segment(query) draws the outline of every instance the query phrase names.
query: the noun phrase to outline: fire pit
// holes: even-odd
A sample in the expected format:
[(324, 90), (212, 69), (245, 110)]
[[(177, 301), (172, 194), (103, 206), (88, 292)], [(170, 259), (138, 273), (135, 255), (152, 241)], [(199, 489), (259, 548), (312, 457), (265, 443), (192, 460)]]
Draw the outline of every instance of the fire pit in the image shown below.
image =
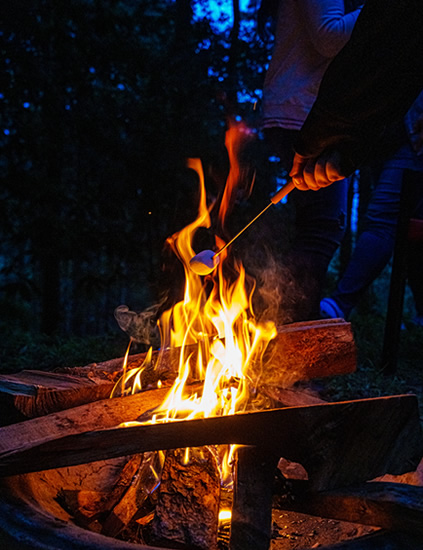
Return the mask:
[[(216, 236), (220, 264), (203, 279), (188, 267), (194, 252), (192, 244), (196, 230), (211, 227), (201, 163), (191, 160), (188, 165), (197, 171), (200, 184), (198, 218), (166, 241), (183, 265), (185, 276), (184, 298), (162, 314), (158, 322), (161, 338), (161, 349), (131, 358), (128, 353), (123, 361), (47, 374), (33, 372), (0, 376), (1, 409), (10, 408), (10, 424), (0, 429), (0, 475), (3, 493), (0, 502), (0, 530), (9, 548), (87, 549), (164, 547), (197, 550), (217, 550), (221, 485), (233, 482), (229, 550), (266, 550), (270, 547), (272, 509), (275, 475), (280, 458), (301, 465), (307, 478), (285, 506), (302, 502), (301, 495), (307, 495), (302, 506), (319, 515), (369, 523), (394, 530), (404, 529), (423, 537), (420, 487), (400, 489), (365, 483), (378, 476), (415, 471), (423, 454), (423, 445), (417, 402), (413, 394), (328, 403), (305, 391), (297, 391), (301, 381), (355, 371), (355, 349), (350, 325), (341, 319), (298, 323), (277, 328), (274, 321), (255, 316), (252, 303), (255, 285), (240, 262), (230, 258), (223, 239)], [(234, 199), (237, 176), (231, 173), (219, 207), (219, 222), (222, 226)], [(136, 536), (137, 545), (121, 540), (134, 522), (143, 536)], [(131, 319), (136, 316), (123, 307), (119, 312)], [(363, 503), (372, 511), (362, 513)]]
[[(413, 395), (394, 396), (337, 403), (323, 403), (235, 414), (230, 416), (148, 425), (116, 424), (133, 420), (143, 411), (150, 409), (162, 401), (165, 389), (152, 389), (136, 395), (98, 401), (1, 428), (0, 473), (3, 477), (0, 522), (3, 535), (7, 534), (9, 548), (24, 548), (22, 540), (32, 548), (42, 548), (47, 541), (51, 548), (152, 548), (112, 539), (77, 526), (63, 503), (72, 492), (83, 502), (98, 491), (96, 476), (101, 471), (127, 494), (139, 463), (137, 457), (150, 451), (231, 443), (242, 445), (237, 454), (231, 526), (230, 549), (270, 548), (272, 496), (277, 463), (281, 456), (301, 464), (308, 473), (307, 498), (303, 501), (297, 494), (298, 507), (304, 511), (312, 509), (323, 517), (332, 517), (334, 498), (348, 499), (350, 510), (343, 518), (352, 520), (351, 513), (374, 499), (382, 511), (360, 518), (360, 522), (387, 527), (388, 519), (395, 530), (400, 527), (395, 519), (397, 512), (386, 513), (385, 499), (397, 493), (382, 483), (379, 496), (374, 497), (373, 483), (362, 487), (361, 504), (350, 507), (354, 496), (352, 487), (386, 473), (399, 474), (415, 470), (423, 453), (423, 447), (416, 399)], [(420, 488), (403, 485), (408, 496), (408, 512), (413, 508), (412, 497)], [(297, 400), (314, 400), (302, 392), (292, 392)], [(279, 395), (292, 400), (291, 391), (280, 388)], [(102, 530), (101, 526), (86, 522), (88, 528)], [(405, 515), (402, 511), (398, 516), (404, 528)], [(413, 524), (411, 531), (415, 533), (420, 528)], [(15, 384), (18, 385), (19, 375), (15, 375)]]

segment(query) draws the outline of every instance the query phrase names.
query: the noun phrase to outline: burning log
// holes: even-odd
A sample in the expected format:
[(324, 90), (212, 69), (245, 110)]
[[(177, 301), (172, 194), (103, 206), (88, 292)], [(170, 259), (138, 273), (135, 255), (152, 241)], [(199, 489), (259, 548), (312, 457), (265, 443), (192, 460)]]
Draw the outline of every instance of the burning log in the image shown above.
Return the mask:
[[(0, 375), (0, 408), (6, 412), (2, 417), (3, 425), (6, 417), (9, 424), (63, 410), (110, 397), (112, 391), (123, 371), (124, 358), (118, 358), (101, 363), (88, 365), (84, 367), (63, 368), (60, 372), (47, 372), (35, 370), (25, 370), (15, 374), (8, 374)], [(178, 362), (177, 350), (167, 350), (163, 352), (154, 352), (151, 367), (146, 369), (144, 380), (146, 390), (156, 386), (158, 379), (166, 380), (171, 372), (175, 374)], [(127, 369), (135, 369), (140, 367), (146, 359), (146, 353), (128, 356)]]
[(80, 405), (89, 402), (109, 397), (115, 383), (110, 377), (100, 375), (82, 378), (74, 375), (62, 373), (52, 373), (33, 370), (35, 371), (23, 371), (17, 374), (0, 375), (0, 405), (4, 412), (2, 416), (2, 423), (11, 423)]
[[(23, 480), (19, 476), (8, 481), (16, 493), (20, 493), (23, 486), (25, 493), (32, 493), (35, 499), (43, 502), (45, 507), (57, 516), (66, 519), (73, 517), (77, 523), (95, 531), (102, 531), (102, 524), (97, 520), (114, 507), (131, 484), (132, 479), (138, 469), (141, 458), (139, 455), (96, 461), (88, 466), (84, 464), (51, 470), (27, 476)], [(122, 422), (134, 420), (141, 414), (159, 405), (162, 401), (167, 390), (161, 389), (126, 397), (103, 400), (45, 416), (2, 428), (2, 444), (11, 445), (18, 445), (33, 438), (35, 434), (42, 439), (63, 433), (79, 433), (94, 426), (114, 426)], [(20, 431), (20, 442), (16, 438), (16, 429)]]
[[(124, 531), (134, 520), (143, 508), (147, 499), (159, 484), (159, 478), (161, 470), (161, 460), (160, 453), (144, 453), (140, 467), (136, 475), (133, 477), (132, 482), (125, 492), (122, 498), (114, 507), (106, 519), (103, 523), (102, 534), (115, 537)], [(154, 515), (151, 511), (150, 516)]]
[(159, 498), (154, 517), (152, 528), (155, 540), (170, 545), (169, 541), (175, 541), (188, 546), (204, 550), (217, 550), (218, 517), (220, 496), (220, 473), (215, 453), (208, 447), (172, 450), (167, 452), (161, 480)]
[(26, 477), (25, 481), (21, 480), (26, 486), (26, 493), (29, 494), (29, 486), (36, 498), (40, 500), (40, 488), (48, 483), (48, 499), (56, 491), (55, 500), (74, 520), (77, 524), (96, 532), (102, 532), (102, 519), (117, 503), (130, 485), (132, 480), (140, 466), (142, 455), (131, 455), (133, 456), (96, 462), (91, 465), (81, 465), (31, 474)]
[[(96, 431), (98, 424), (91, 419), (91, 431), (86, 431), (90, 423), (86, 422), (81, 432), (63, 436), (58, 427), (57, 413), (29, 421), (33, 429), (24, 429), (25, 422), (0, 429), (0, 474), (4, 476), (83, 463), (148, 451), (218, 444), (235, 444), (261, 446), (302, 465), (307, 471), (313, 490), (321, 490), (363, 482), (385, 473), (399, 474), (415, 469), (423, 453), (423, 444), (416, 397), (412, 395), (394, 396), (289, 408), (161, 424), (120, 426)], [(53, 428), (49, 435), (48, 427), (51, 423)]]
[(134, 421), (143, 413), (161, 404), (168, 390), (164, 388), (159, 390), (151, 390), (130, 396), (111, 399), (106, 399), (83, 405), (66, 410), (0, 428), (1, 436), (0, 449), (4, 450), (29, 445), (36, 440), (48, 440), (56, 437), (60, 438), (65, 431), (68, 435), (81, 433), (98, 428), (110, 428), (124, 422)]
[[(340, 319), (303, 322), (279, 327), (276, 339), (272, 342), (265, 359), (264, 369), (251, 376), (260, 385), (265, 381), (268, 386), (287, 388), (297, 381), (353, 372), (356, 367), (356, 351), (350, 323)], [(1, 415), (3, 424), (17, 422), (67, 409), (109, 397), (115, 384), (122, 373), (124, 357), (84, 367), (65, 368), (53, 373), (34, 370), (11, 374), (0, 375), (0, 409), (5, 412)], [(158, 380), (173, 380), (177, 374), (179, 353), (178, 348), (153, 352), (151, 364), (143, 374), (143, 387), (148, 389), (156, 386)], [(142, 365), (146, 357), (144, 353), (128, 357), (128, 370), (138, 368)]]
[(342, 319), (321, 320), (293, 323), (278, 328), (278, 334), (275, 340), (270, 343), (269, 348), (266, 354), (261, 379), (266, 381), (266, 384), (287, 388), (297, 381), (350, 373), (356, 370), (356, 350), (351, 325)]

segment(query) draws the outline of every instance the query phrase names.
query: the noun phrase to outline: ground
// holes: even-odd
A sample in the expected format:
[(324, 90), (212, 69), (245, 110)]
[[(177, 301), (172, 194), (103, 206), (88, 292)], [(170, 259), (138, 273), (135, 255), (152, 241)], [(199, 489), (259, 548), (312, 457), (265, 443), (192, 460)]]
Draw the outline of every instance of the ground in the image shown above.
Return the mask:
[(294, 512), (273, 509), (273, 539), (271, 545), (271, 550), (302, 550), (318, 548), (355, 538), (363, 536), (375, 531), (375, 527), (364, 526), (356, 524), (329, 519), (318, 518)]

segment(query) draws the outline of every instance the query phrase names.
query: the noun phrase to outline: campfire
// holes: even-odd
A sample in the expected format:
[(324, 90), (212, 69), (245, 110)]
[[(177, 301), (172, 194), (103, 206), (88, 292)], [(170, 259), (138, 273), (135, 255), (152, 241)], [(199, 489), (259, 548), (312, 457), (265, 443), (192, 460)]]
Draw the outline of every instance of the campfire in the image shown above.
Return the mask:
[(198, 174), (199, 190), (198, 216), (192, 223), (168, 239), (168, 244), (181, 262), (185, 276), (184, 298), (162, 314), (158, 323), (161, 340), (160, 349), (130, 356), (109, 362), (50, 373), (32, 371), (0, 376), (0, 397), (9, 409), (10, 424), (0, 429), (0, 471), (4, 493), (0, 501), (0, 528), (13, 541), (31, 541), (30, 547), (73, 548), (193, 548), (200, 550), (270, 549), (272, 508), (277, 479), (289, 480), (289, 465), (297, 465), (305, 475), (285, 486), (278, 504), (313, 514), (423, 535), (420, 487), (407, 483), (367, 482), (385, 474), (397, 475), (416, 471), (423, 454), (423, 444), (416, 397), (410, 394), (327, 404), (300, 384), (319, 377), (347, 374), (355, 370), (355, 348), (350, 324), (341, 319), (311, 321), (281, 326), (255, 315), (253, 304), (255, 285), (240, 262), (232, 257), (223, 237), (215, 236), (220, 260), (213, 271), (202, 277), (190, 269), (196, 232), (211, 227), (211, 211), (218, 206), (219, 227), (225, 227), (243, 173), (236, 161), (236, 153), (249, 133), (241, 123), (229, 129), (226, 143), (232, 167), (220, 204), (208, 204), (201, 161), (189, 160), (189, 166)]

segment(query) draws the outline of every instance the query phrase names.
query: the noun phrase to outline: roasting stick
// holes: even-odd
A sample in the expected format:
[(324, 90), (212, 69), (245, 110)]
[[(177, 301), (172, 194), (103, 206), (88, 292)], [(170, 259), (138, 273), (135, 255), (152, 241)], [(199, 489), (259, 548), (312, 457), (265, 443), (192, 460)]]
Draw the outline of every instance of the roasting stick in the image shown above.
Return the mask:
[(199, 275), (206, 275), (212, 272), (220, 262), (219, 255), (230, 245), (247, 229), (273, 205), (276, 204), (291, 192), (295, 188), (293, 181), (291, 180), (276, 193), (270, 200), (269, 204), (258, 214), (226, 244), (217, 251), (207, 250), (202, 251), (194, 256), (190, 261), (190, 269)]

